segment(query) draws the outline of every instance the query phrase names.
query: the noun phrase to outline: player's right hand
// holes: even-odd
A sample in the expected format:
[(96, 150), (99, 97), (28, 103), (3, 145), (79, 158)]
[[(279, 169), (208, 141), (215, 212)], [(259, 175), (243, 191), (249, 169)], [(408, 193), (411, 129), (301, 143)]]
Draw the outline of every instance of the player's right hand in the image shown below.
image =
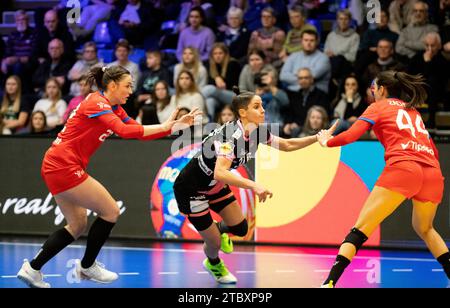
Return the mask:
[(258, 197), (259, 201), (263, 203), (264, 202), (266, 201), (267, 197), (272, 198), (273, 194), (272, 192), (271, 192), (267, 189), (261, 186), (257, 185), (253, 190), (256, 194)]

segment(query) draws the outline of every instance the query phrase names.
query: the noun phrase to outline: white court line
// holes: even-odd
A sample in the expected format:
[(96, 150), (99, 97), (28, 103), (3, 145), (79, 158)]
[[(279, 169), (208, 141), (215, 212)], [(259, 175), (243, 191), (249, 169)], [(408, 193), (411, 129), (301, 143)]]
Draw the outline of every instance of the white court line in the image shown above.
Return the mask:
[[(261, 255), (274, 256), (297, 257), (311, 257), (318, 258), (335, 259), (335, 255), (312, 254), (298, 253), (287, 253), (265, 252), (252, 252), (234, 251), (233, 254), (236, 255)], [(110, 250), (118, 250), (141, 251), (154, 251), (167, 252), (190, 253), (197, 253), (204, 254), (204, 250), (171, 249), (157, 248), (129, 247), (123, 247), (105, 246), (101, 249)], [(352, 259), (368, 260), (375, 259), (379, 260), (398, 261), (423, 262), (436, 262), (436, 259), (422, 258), (409, 258), (387, 257), (382, 257), (376, 256), (372, 257), (368, 256), (356, 256)], [(0, 242), (0, 245), (21, 246), (30, 246), (41, 247), (43, 244), (27, 243), (18, 243)], [(69, 245), (68, 248), (85, 249), (85, 245)]]
[(249, 274), (256, 273), (256, 271), (246, 270), (242, 270), (240, 271), (236, 271), (237, 274)]
[(136, 272), (126, 272), (122, 273), (118, 273), (118, 275), (125, 276), (141, 275), (139, 274), (141, 273)]
[[(60, 274), (45, 274), (44, 277), (61, 277), (64, 275)], [(17, 275), (2, 275), (1, 278), (7, 278), (5, 279), (12, 278), (17, 278)]]
[(314, 272), (321, 273), (325, 273), (330, 272), (330, 269), (315, 269)]
[(371, 269), (354, 269), (353, 272), (367, 272), (371, 271)]
[(1, 278), (7, 278), (5, 279), (10, 278), (17, 278), (17, 276), (15, 275), (2, 275)]
[(206, 271), (198, 271), (197, 274), (208, 274), (208, 272)]
[(158, 275), (177, 275), (180, 273), (178, 272), (158, 272)]
[(294, 273), (297, 271), (293, 270), (277, 270), (274, 272), (279, 273)]
[(441, 269), (432, 269), (432, 272), (442, 272), (445, 270)]
[(413, 269), (392, 269), (393, 272), (413, 272)]

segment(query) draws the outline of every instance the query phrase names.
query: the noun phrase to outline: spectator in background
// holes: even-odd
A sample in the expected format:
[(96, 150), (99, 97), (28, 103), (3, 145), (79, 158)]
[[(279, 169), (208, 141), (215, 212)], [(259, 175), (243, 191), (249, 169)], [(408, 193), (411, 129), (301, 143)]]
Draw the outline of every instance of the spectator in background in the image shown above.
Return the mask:
[(80, 95), (75, 97), (71, 99), (63, 116), (63, 123), (67, 122), (68, 118), (70, 117), (72, 113), (87, 96), (92, 92), (91, 87), (88, 81), (87, 80), (87, 75), (83, 75), (78, 81), (79, 86), (80, 90)]
[(82, 7), (82, 9), (79, 23), (67, 23), (72, 33), (76, 38), (76, 40), (90, 36), (94, 31), (98, 23), (102, 21), (107, 20), (110, 16), (110, 14), (114, 7), (116, 0), (91, 0), (92, 4)]
[(327, 129), (329, 124), (328, 115), (326, 110), (321, 106), (314, 105), (308, 110), (305, 123), (303, 127), (299, 136), (298, 137), (302, 137), (311, 136), (315, 135), (323, 129)]
[(44, 20), (44, 28), (38, 30), (38, 32), (35, 46), (35, 50), (33, 52), (33, 56), (40, 62), (38, 63), (43, 63), (46, 58), (47, 60), (49, 56), (47, 52), (50, 41), (56, 38), (59, 39), (63, 42), (67, 58), (72, 61), (75, 59), (75, 47), (74, 43), (73, 38), (70, 32), (60, 23), (57, 12), (53, 10), (50, 10), (45, 13)]
[(265, 64), (265, 56), (264, 52), (258, 49), (254, 49), (249, 51), (248, 58), (248, 64), (245, 65), (242, 70), (239, 77), (239, 87), (241, 91), (247, 91), (254, 92), (256, 88), (254, 83), (255, 75), (259, 73), (264, 69), (276, 69), (270, 64)]
[(248, 49), (259, 49), (263, 51), (265, 55), (265, 62), (271, 64), (276, 67), (281, 67), (282, 63), (280, 60), (279, 55), (282, 49), (285, 38), (285, 34), (283, 30), (275, 26), (276, 20), (275, 11), (270, 7), (265, 7), (261, 12), (261, 19), (262, 27), (257, 30), (253, 31), (250, 37), (249, 45)]
[(289, 14), (289, 19), (291, 27), (292, 27), (287, 34), (283, 47), (279, 55), (280, 59), (285, 62), (288, 56), (295, 52), (301, 51), (302, 47), (301, 42), (301, 35), (303, 31), (308, 30), (317, 31), (317, 29), (312, 25), (306, 22), (306, 14), (303, 8), (299, 5), (295, 5), (290, 7), (288, 12)]
[(183, 70), (187, 70), (191, 72), (194, 77), (195, 82), (198, 87), (201, 88), (207, 84), (208, 76), (206, 69), (200, 60), (198, 52), (196, 48), (192, 47), (186, 47), (183, 51), (181, 63), (176, 64), (174, 68), (174, 75), (173, 73), (174, 85), (175, 85), (178, 78), (179, 73)]
[(359, 34), (354, 29), (350, 28), (350, 25), (352, 18), (350, 11), (346, 9), (337, 12), (337, 28), (328, 34), (325, 42), (324, 51), (325, 53), (330, 59), (332, 71), (332, 78), (336, 80), (335, 85), (339, 84), (342, 78), (350, 73), (352, 69), (351, 66), (355, 60), (360, 40)]
[(396, 51), (397, 53), (410, 59), (417, 53), (425, 49), (423, 42), (423, 40), (426, 34), (432, 32), (438, 32), (438, 26), (428, 23), (428, 4), (419, 1), (414, 4), (413, 8), (413, 18), (410, 24), (405, 28), (401, 30), (399, 38), (396, 44)]
[(232, 108), (231, 105), (225, 105), (220, 112), (218, 118), (217, 117), (217, 122), (220, 126), (223, 125), (228, 122), (233, 121), (235, 120), (235, 116)]
[(363, 84), (365, 88), (370, 87), (371, 83), (380, 72), (387, 70), (404, 71), (406, 68), (402, 63), (395, 59), (394, 54), (394, 49), (393, 44), (390, 40), (386, 39), (382, 39), (378, 41), (377, 50), (376, 48), (377, 59), (368, 65), (363, 74)]
[(440, 0), (440, 5), (438, 22), (440, 29), (440, 33), (439, 31), (442, 41), (444, 55), (449, 61), (450, 59), (450, 0)]
[(261, 18), (261, 14), (262, 10), (268, 7), (272, 7), (276, 13), (277, 11), (278, 17), (277, 23), (279, 27), (283, 27), (284, 23), (287, 19), (286, 5), (283, 0), (249, 0), (249, 6), (247, 10), (244, 15), (244, 22), (248, 30), (252, 32), (262, 27)]
[(151, 95), (151, 98), (146, 101), (141, 107), (136, 120), (143, 125), (148, 125), (164, 123), (177, 108), (175, 100), (171, 100), (171, 97), (169, 93), (169, 86), (167, 82), (163, 80), (158, 80), (154, 86), (154, 90)]
[(121, 27), (126, 39), (133, 45), (143, 45), (149, 33), (155, 32), (155, 29), (160, 29), (160, 16), (154, 12), (153, 8), (148, 4), (140, 0), (128, 0), (128, 3), (125, 9), (120, 16), (118, 23)]
[(201, 7), (204, 13), (204, 17), (203, 22), (204, 25), (210, 28), (214, 28), (216, 24), (215, 20), (215, 16), (214, 9), (211, 3), (205, 1), (199, 0), (193, 0), (189, 1), (185, 1), (181, 3), (180, 8), (179, 14), (177, 19), (177, 23), (175, 28), (175, 32), (179, 33), (189, 26), (189, 21), (188, 23), (190, 13), (192, 8), (197, 7)]
[(70, 82), (68, 81), (67, 76), (71, 68), (72, 64), (69, 60), (64, 57), (64, 46), (61, 40), (57, 39), (53, 39), (49, 44), (48, 51), (50, 58), (41, 63), (36, 70), (33, 75), (33, 87), (35, 92), (41, 96), (45, 89), (45, 85), (47, 80), (51, 77), (55, 77), (58, 81), (62, 88), (63, 95), (68, 94), (70, 86)]
[[(414, 74), (422, 74), (425, 79), (428, 86), (426, 88), (428, 96), (427, 100), (429, 116), (427, 127), (431, 128), (435, 128), (435, 114), (438, 108), (439, 103), (448, 104), (448, 97), (446, 97), (446, 88), (449, 81), (450, 73), (450, 66), (448, 61), (444, 57), (441, 52), (442, 45), (440, 35), (434, 31), (425, 35), (423, 42), (425, 47), (425, 51), (418, 53), (413, 57), (409, 66), (409, 73)], [(448, 105), (443, 107), (448, 110)]]
[(401, 30), (405, 27), (411, 23), (413, 16), (414, 5), (418, 0), (393, 0), (389, 7), (389, 16), (390, 14), (389, 26), (390, 30), (396, 33), (400, 34)]
[(338, 119), (340, 120), (337, 128), (334, 135), (337, 135), (342, 132), (350, 128), (352, 125), (365, 110), (367, 106), (361, 96), (359, 92), (360, 89), (358, 80), (353, 74), (345, 78), (344, 84), (344, 88), (340, 92), (336, 98), (332, 103), (333, 111), (333, 120), (332, 125)]
[(331, 67), (329, 58), (317, 48), (319, 43), (317, 31), (305, 30), (302, 34), (302, 51), (292, 53), (287, 59), (281, 70), (280, 76), (280, 80), (286, 84), (288, 91), (295, 92), (299, 91), (300, 87), (298, 83), (297, 73), (300, 68), (309, 68), (313, 76), (316, 87), (328, 94), (328, 87), (331, 75)]
[(82, 54), (82, 58), (76, 62), (69, 72), (68, 74), (68, 78), (72, 83), (70, 89), (70, 94), (73, 96), (78, 96), (81, 94), (80, 91), (79, 86), (77, 82), (81, 77), (83, 75), (88, 73), (91, 67), (95, 65), (101, 66), (105, 64), (99, 61), (97, 54), (97, 45), (93, 42), (88, 42), (84, 44)]
[(398, 34), (390, 30), (388, 26), (389, 16), (386, 10), (381, 10), (380, 15), (380, 23), (377, 23), (375, 29), (369, 29), (365, 31), (362, 37), (359, 47), (357, 58), (355, 65), (355, 70), (358, 72), (362, 72), (366, 68), (368, 64), (376, 60), (377, 56), (376, 52), (378, 43), (382, 39), (386, 39), (390, 41), (395, 45), (398, 38)]
[(31, 73), (32, 60), (31, 62), (33, 48), (35, 47), (36, 41), (36, 34), (34, 29), (29, 26), (29, 18), (25, 11), (19, 9), (15, 14), (16, 30), (11, 33), (8, 37), (4, 58), (1, 63), (1, 69), (4, 74), (14, 74), (23, 77)]
[(31, 111), (29, 107), (22, 94), (21, 80), (18, 76), (14, 75), (8, 77), (6, 81), (5, 88), (1, 105), (0, 114), (2, 115), (2, 119), (3, 129), (7, 129), (11, 133), (15, 133), (19, 129), (23, 127), (27, 122), (30, 111)]
[(179, 108), (185, 108), (189, 110), (196, 108), (203, 112), (203, 124), (207, 123), (208, 121), (206, 106), (205, 102), (203, 97), (199, 91), (197, 84), (195, 82), (193, 74), (187, 70), (182, 70), (179, 74), (176, 80), (175, 85), (176, 94), (172, 96), (170, 103), (175, 105)]
[(231, 58), (227, 46), (223, 43), (214, 43), (209, 60), (207, 63), (207, 67), (209, 75), (208, 81), (208, 85), (204, 86), (201, 91), (206, 100), (207, 108), (209, 113), (210, 119), (215, 119), (216, 110), (225, 104), (231, 104), (234, 94), (232, 90), (232, 86), (237, 86), (239, 81), (240, 67), (239, 63), (235, 59)]
[(243, 24), (243, 12), (240, 8), (234, 7), (230, 7), (227, 13), (227, 25), (223, 25), (219, 28), (218, 41), (226, 44), (230, 52), (230, 56), (236, 59), (241, 63), (246, 62), (247, 51), (249, 43), (250, 37), (250, 33)]
[(33, 111), (30, 117), (30, 121), (28, 127), (19, 130), (17, 134), (36, 135), (47, 135), (50, 133), (47, 129), (47, 123), (46, 116), (44, 112), (40, 110), (35, 110), (37, 111)]
[(171, 85), (173, 79), (170, 73), (166, 67), (161, 66), (161, 60), (162, 56), (160, 51), (146, 51), (146, 63), (147, 69), (143, 71), (139, 79), (137, 86), (136, 93), (137, 97), (137, 101), (139, 105), (143, 103), (151, 97), (151, 93), (154, 91), (154, 87), (158, 81), (162, 80)]
[(139, 66), (135, 63), (129, 60), (129, 56), (131, 49), (130, 45), (126, 39), (122, 39), (115, 45), (115, 53), (116, 61), (112, 62), (108, 66), (120, 65), (129, 71), (132, 77), (133, 83), (133, 91), (136, 91), (138, 81), (140, 77), (140, 73)]
[(46, 116), (47, 124), (47, 128), (50, 130), (54, 129), (58, 126), (60, 126), (64, 124), (63, 116), (67, 108), (67, 105), (65, 101), (61, 99), (61, 90), (58, 81), (53, 77), (52, 77), (46, 81), (45, 92), (43, 99), (38, 100), (34, 107), (33, 111), (39, 110), (44, 112)]
[(286, 124), (283, 129), (286, 136), (297, 137), (301, 128), (305, 123), (307, 112), (312, 106), (317, 105), (322, 107), (326, 110), (327, 114), (330, 114), (330, 103), (327, 94), (314, 85), (314, 79), (311, 70), (308, 68), (302, 68), (298, 70), (297, 76), (298, 82), (300, 88), (299, 91), (293, 93), (290, 99), (289, 108)]
[(201, 7), (195, 7), (191, 9), (189, 16), (189, 27), (185, 28), (180, 34), (177, 47), (177, 52), (176, 52), (178, 60), (181, 62), (183, 53), (186, 47), (191, 47), (196, 48), (200, 56), (201, 61), (205, 61), (208, 59), (212, 46), (215, 41), (215, 36), (211, 29), (202, 25), (205, 18), (204, 12)]
[(282, 113), (289, 104), (289, 99), (285, 91), (282, 90), (277, 87), (278, 80), (277, 77), (277, 71), (274, 69), (263, 69), (260, 73), (255, 76), (255, 94), (261, 97), (263, 107), (265, 111), (265, 122), (279, 125), (280, 131), (283, 126), (285, 121)]

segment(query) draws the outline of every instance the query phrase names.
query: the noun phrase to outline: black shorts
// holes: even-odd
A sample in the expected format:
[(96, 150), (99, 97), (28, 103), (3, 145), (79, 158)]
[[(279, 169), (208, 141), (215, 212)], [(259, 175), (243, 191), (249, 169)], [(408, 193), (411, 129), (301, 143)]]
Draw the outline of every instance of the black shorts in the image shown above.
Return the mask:
[(177, 178), (174, 184), (174, 192), (178, 207), (180, 212), (188, 217), (191, 222), (198, 231), (202, 231), (210, 226), (213, 222), (210, 210), (218, 213), (237, 199), (227, 184), (221, 190), (216, 193), (211, 194), (207, 193), (204, 185), (200, 185), (198, 181), (199, 178), (194, 164), (190, 163), (180, 174)]

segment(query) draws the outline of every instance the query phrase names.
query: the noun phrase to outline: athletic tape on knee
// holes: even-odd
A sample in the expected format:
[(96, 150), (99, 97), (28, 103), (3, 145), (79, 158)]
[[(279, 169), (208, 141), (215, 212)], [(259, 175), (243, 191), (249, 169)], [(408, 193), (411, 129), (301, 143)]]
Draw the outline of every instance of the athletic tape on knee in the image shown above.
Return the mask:
[(356, 228), (352, 228), (351, 231), (346, 237), (343, 242), (344, 243), (349, 243), (353, 244), (356, 248), (356, 251), (358, 251), (364, 243), (365, 242), (368, 240), (368, 237), (362, 232)]

